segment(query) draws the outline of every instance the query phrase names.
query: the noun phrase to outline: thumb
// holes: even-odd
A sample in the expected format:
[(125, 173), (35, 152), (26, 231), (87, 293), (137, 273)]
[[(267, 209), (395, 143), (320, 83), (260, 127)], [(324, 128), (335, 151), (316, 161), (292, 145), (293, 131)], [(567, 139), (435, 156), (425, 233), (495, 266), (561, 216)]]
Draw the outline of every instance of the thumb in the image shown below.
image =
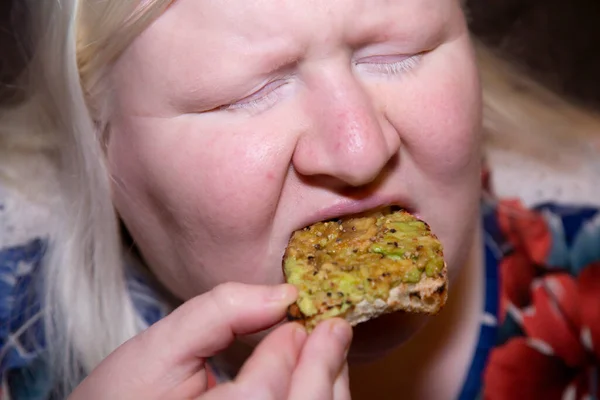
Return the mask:
[[(252, 333), (266, 329), (278, 323), (285, 315), (287, 307), (297, 298), (297, 290), (292, 285), (258, 286), (235, 283), (228, 283), (216, 287), (212, 290), (185, 303), (168, 316), (124, 344), (108, 357), (74, 392), (86, 399), (163, 398), (203, 370), (205, 359), (218, 353), (232, 343), (236, 336)], [(203, 378), (197, 389), (201, 391), (205, 390), (206, 380), (202, 373)]]

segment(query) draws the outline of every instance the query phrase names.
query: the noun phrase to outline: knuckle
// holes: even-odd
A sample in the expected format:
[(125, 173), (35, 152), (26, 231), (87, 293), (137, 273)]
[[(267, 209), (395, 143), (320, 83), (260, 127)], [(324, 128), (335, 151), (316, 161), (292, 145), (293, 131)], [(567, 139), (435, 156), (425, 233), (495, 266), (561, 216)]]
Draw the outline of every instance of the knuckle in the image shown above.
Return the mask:
[(225, 282), (219, 284), (212, 289), (212, 292), (225, 295), (239, 291), (239, 287), (241, 284), (234, 282)]
[(225, 311), (232, 307), (236, 306), (236, 295), (239, 291), (239, 284), (230, 282), (226, 282), (218, 285), (209, 292), (210, 299), (220, 310)]
[(231, 283), (223, 283), (216, 286), (211, 290), (189, 300), (180, 307), (178, 311), (180, 313), (186, 317), (186, 319), (193, 315), (197, 315), (200, 309), (203, 316), (207, 314), (219, 314), (231, 309), (231, 307), (234, 303), (235, 284)]
[(244, 310), (246, 310), (249, 302), (244, 302), (242, 297), (240, 294), (240, 285), (242, 284), (229, 282), (227, 283), (219, 284), (205, 295), (205, 299), (206, 303), (204, 312), (209, 313), (214, 316), (214, 319), (225, 321), (229, 325), (234, 324), (237, 319), (244, 314)]

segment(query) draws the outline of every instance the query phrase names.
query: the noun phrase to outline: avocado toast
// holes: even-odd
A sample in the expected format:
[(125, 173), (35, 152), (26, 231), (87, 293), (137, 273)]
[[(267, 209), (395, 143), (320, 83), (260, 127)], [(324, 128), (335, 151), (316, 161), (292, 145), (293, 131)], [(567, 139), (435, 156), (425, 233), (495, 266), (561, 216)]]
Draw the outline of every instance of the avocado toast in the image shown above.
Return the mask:
[(303, 323), (309, 332), (322, 320), (339, 316), (353, 325), (375, 318), (383, 314), (399, 311), (415, 313), (436, 314), (443, 306), (447, 298), (447, 272), (442, 246), (427, 224), (405, 211), (386, 208), (357, 216), (331, 221), (319, 222), (293, 233), (283, 259), (284, 274), (288, 283), (295, 285), (299, 291), (299, 299), (289, 309), (289, 318)]

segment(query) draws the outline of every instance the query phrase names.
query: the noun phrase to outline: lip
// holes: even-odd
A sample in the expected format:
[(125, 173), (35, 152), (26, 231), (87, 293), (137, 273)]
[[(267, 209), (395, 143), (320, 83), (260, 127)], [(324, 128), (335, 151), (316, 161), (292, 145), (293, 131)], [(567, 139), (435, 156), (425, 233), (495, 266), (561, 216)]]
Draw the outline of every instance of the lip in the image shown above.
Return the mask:
[(405, 209), (414, 214), (414, 205), (404, 198), (375, 196), (359, 200), (351, 199), (344, 199), (330, 206), (323, 208), (315, 213), (302, 220), (300, 225), (295, 229), (301, 229), (317, 222), (329, 220), (345, 216), (357, 214), (371, 210), (389, 206), (396, 206)]

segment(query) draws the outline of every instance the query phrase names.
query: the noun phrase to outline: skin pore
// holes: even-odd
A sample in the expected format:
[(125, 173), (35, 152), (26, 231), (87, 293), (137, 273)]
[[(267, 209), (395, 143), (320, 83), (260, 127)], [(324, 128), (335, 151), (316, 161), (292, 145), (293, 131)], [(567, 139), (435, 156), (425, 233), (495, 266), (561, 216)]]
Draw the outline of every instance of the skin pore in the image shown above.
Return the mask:
[[(406, 207), (429, 223), (443, 244), (452, 279), (457, 276), (469, 253), (478, 216), (480, 144), (480, 90), (471, 47), (458, 0), (308, 0), (216, 1), (178, 0), (133, 43), (117, 62), (110, 75), (113, 96), (107, 154), (114, 185), (114, 204), (151, 270), (172, 295), (184, 301), (229, 280), (258, 285), (282, 283), (281, 258), (291, 232), (314, 222), (390, 204)], [(385, 331), (379, 330), (377, 340), (363, 340), (358, 329), (353, 353), (364, 355), (382, 353), (406, 341), (424, 321), (395, 314), (385, 318)]]

